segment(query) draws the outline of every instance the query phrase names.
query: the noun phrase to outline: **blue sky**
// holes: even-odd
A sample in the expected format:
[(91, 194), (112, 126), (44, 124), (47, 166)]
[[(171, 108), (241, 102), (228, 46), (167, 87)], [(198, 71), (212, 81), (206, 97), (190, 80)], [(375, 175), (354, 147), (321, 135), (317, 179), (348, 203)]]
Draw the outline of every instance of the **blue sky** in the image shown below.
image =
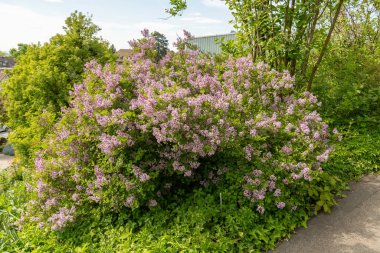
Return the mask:
[(193, 35), (198, 36), (229, 33), (233, 28), (229, 21), (233, 18), (222, 0), (188, 0), (188, 9), (184, 11), (182, 17), (170, 17), (164, 10), (169, 7), (169, 0), (63, 0), (0, 0), (0, 51), (6, 51), (17, 46), (17, 43), (30, 43), (45, 42), (56, 33), (61, 33), (65, 18), (72, 12), (76, 10), (93, 15), (93, 22), (102, 28), (100, 35), (114, 45), (118, 49), (128, 47), (128, 40), (140, 37), (140, 32), (144, 27), (152, 31), (156, 30), (166, 35), (170, 43), (174, 42), (177, 36), (182, 34), (183, 29), (190, 31)]

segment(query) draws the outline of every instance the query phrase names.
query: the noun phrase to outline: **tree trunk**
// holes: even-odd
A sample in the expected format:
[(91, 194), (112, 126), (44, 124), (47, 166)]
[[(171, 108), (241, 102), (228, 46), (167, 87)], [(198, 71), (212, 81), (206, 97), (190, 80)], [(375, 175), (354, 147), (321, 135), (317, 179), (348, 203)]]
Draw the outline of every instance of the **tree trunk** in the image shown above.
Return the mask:
[(314, 78), (320, 64), (327, 49), (327, 47), (331, 38), (331, 36), (340, 13), (344, 0), (339, 0), (338, 4), (337, 5), (337, 9), (330, 28), (327, 36), (325, 40), (320, 54), (314, 67), (313, 67), (311, 75), (307, 85), (307, 90), (310, 91), (311, 89)]
[(301, 74), (302, 78), (305, 78), (308, 65), (309, 57), (311, 49), (311, 46), (314, 39), (314, 35), (316, 26), (319, 18), (320, 8), (320, 1), (317, 1), (315, 4), (313, 21), (311, 26), (310, 29), (309, 35), (308, 35), (306, 43), (306, 49), (304, 59), (301, 65)]

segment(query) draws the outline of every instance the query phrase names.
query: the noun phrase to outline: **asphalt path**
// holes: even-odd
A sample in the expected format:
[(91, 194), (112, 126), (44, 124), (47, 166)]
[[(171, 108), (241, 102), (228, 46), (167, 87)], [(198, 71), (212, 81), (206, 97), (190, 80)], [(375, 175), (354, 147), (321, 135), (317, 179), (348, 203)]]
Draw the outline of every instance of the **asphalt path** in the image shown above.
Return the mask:
[(346, 192), (347, 197), (338, 201), (338, 206), (334, 207), (331, 214), (326, 214), (322, 213), (311, 219), (308, 223), (308, 228), (300, 228), (292, 235), (290, 239), (280, 243), (274, 253), (380, 253), (380, 174), (375, 175), (370, 175), (365, 177), (359, 181), (350, 185), (350, 191)]
[(4, 154), (0, 154), (0, 170), (1, 170), (9, 166), (11, 163), (14, 157), (5, 155)]

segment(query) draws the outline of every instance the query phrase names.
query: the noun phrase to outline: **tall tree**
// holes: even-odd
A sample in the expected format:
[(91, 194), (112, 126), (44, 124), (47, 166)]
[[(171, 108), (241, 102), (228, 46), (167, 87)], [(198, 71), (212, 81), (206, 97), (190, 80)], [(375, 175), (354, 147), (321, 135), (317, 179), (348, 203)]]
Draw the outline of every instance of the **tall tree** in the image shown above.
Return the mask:
[(20, 43), (18, 43), (17, 48), (14, 48), (10, 49), (10, 53), (11, 57), (14, 57), (12, 58), (17, 59), (20, 55), (25, 54), (27, 50), (28, 44)]
[(150, 34), (155, 38), (156, 42), (156, 51), (157, 55), (156, 57), (156, 61), (158, 61), (164, 57), (168, 51), (169, 50), (168, 45), (168, 41), (166, 37), (162, 34), (156, 31), (155, 31)]
[[(238, 0), (225, 0), (234, 17), (234, 26), (237, 31), (235, 45), (229, 45), (237, 48), (228, 51), (240, 52), (241, 55), (250, 54), (254, 62), (264, 61), (277, 70), (288, 70), (292, 75), (296, 75), (299, 84), (306, 84), (307, 88), (311, 90), (311, 85), (320, 63), (325, 53), (343, 6), (344, 2), (349, 0)], [(181, 9), (187, 8), (185, 4), (181, 1), (171, 1), (173, 14), (180, 13)]]
[(24, 45), (18, 50), (14, 51), (17, 55), (17, 64), (11, 72), (10, 77), (2, 86), (2, 93), (8, 118), (7, 126), (12, 130), (9, 140), (14, 143), (16, 150), (23, 160), (27, 160), (39, 146), (40, 141), (48, 131), (46, 126), (53, 123), (59, 116), (61, 108), (67, 105), (70, 97), (69, 93), (75, 83), (81, 82), (85, 63), (94, 59), (101, 63), (112, 62), (117, 58), (112, 52), (108, 43), (95, 35), (101, 29), (93, 23), (90, 17), (76, 11), (66, 19), (63, 34), (58, 34), (52, 37), (49, 42), (42, 45), (38, 44)]

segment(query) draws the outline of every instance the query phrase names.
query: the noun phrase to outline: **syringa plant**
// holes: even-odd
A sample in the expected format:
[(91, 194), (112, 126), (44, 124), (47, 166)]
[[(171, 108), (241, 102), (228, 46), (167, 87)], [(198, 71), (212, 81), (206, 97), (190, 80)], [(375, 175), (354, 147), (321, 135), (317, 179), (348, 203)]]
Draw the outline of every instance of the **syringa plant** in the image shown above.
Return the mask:
[(123, 211), (144, 206), (151, 208), (159, 206), (168, 194), (176, 191), (182, 182), (189, 182), (194, 187), (204, 187), (217, 182), (227, 173), (238, 175), (241, 185), (239, 194), (246, 197), (261, 215), (268, 208), (294, 210), (297, 204), (292, 197), (300, 188), (323, 173), (322, 164), (327, 161), (330, 153), (328, 127), (317, 113), (318, 103), (317, 98), (309, 92), (297, 93), (294, 88), (294, 80), (287, 72), (279, 73), (262, 63), (254, 65), (249, 57), (221, 59), (194, 49), (186, 40), (191, 36), (185, 32), (185, 38), (177, 41), (177, 52), (170, 52), (158, 62), (154, 58), (155, 42), (148, 31), (143, 31), (144, 38), (130, 43), (134, 52), (126, 61), (123, 67), (113, 68), (109, 66), (104, 67), (93, 61), (86, 64), (86, 77), (83, 83), (75, 85), (70, 106), (62, 110), (62, 117), (43, 144), (45, 148), (36, 154), (35, 165), (35, 199), (31, 202), (27, 217), (54, 230), (61, 229), (89, 206), (99, 205), (111, 211)]

